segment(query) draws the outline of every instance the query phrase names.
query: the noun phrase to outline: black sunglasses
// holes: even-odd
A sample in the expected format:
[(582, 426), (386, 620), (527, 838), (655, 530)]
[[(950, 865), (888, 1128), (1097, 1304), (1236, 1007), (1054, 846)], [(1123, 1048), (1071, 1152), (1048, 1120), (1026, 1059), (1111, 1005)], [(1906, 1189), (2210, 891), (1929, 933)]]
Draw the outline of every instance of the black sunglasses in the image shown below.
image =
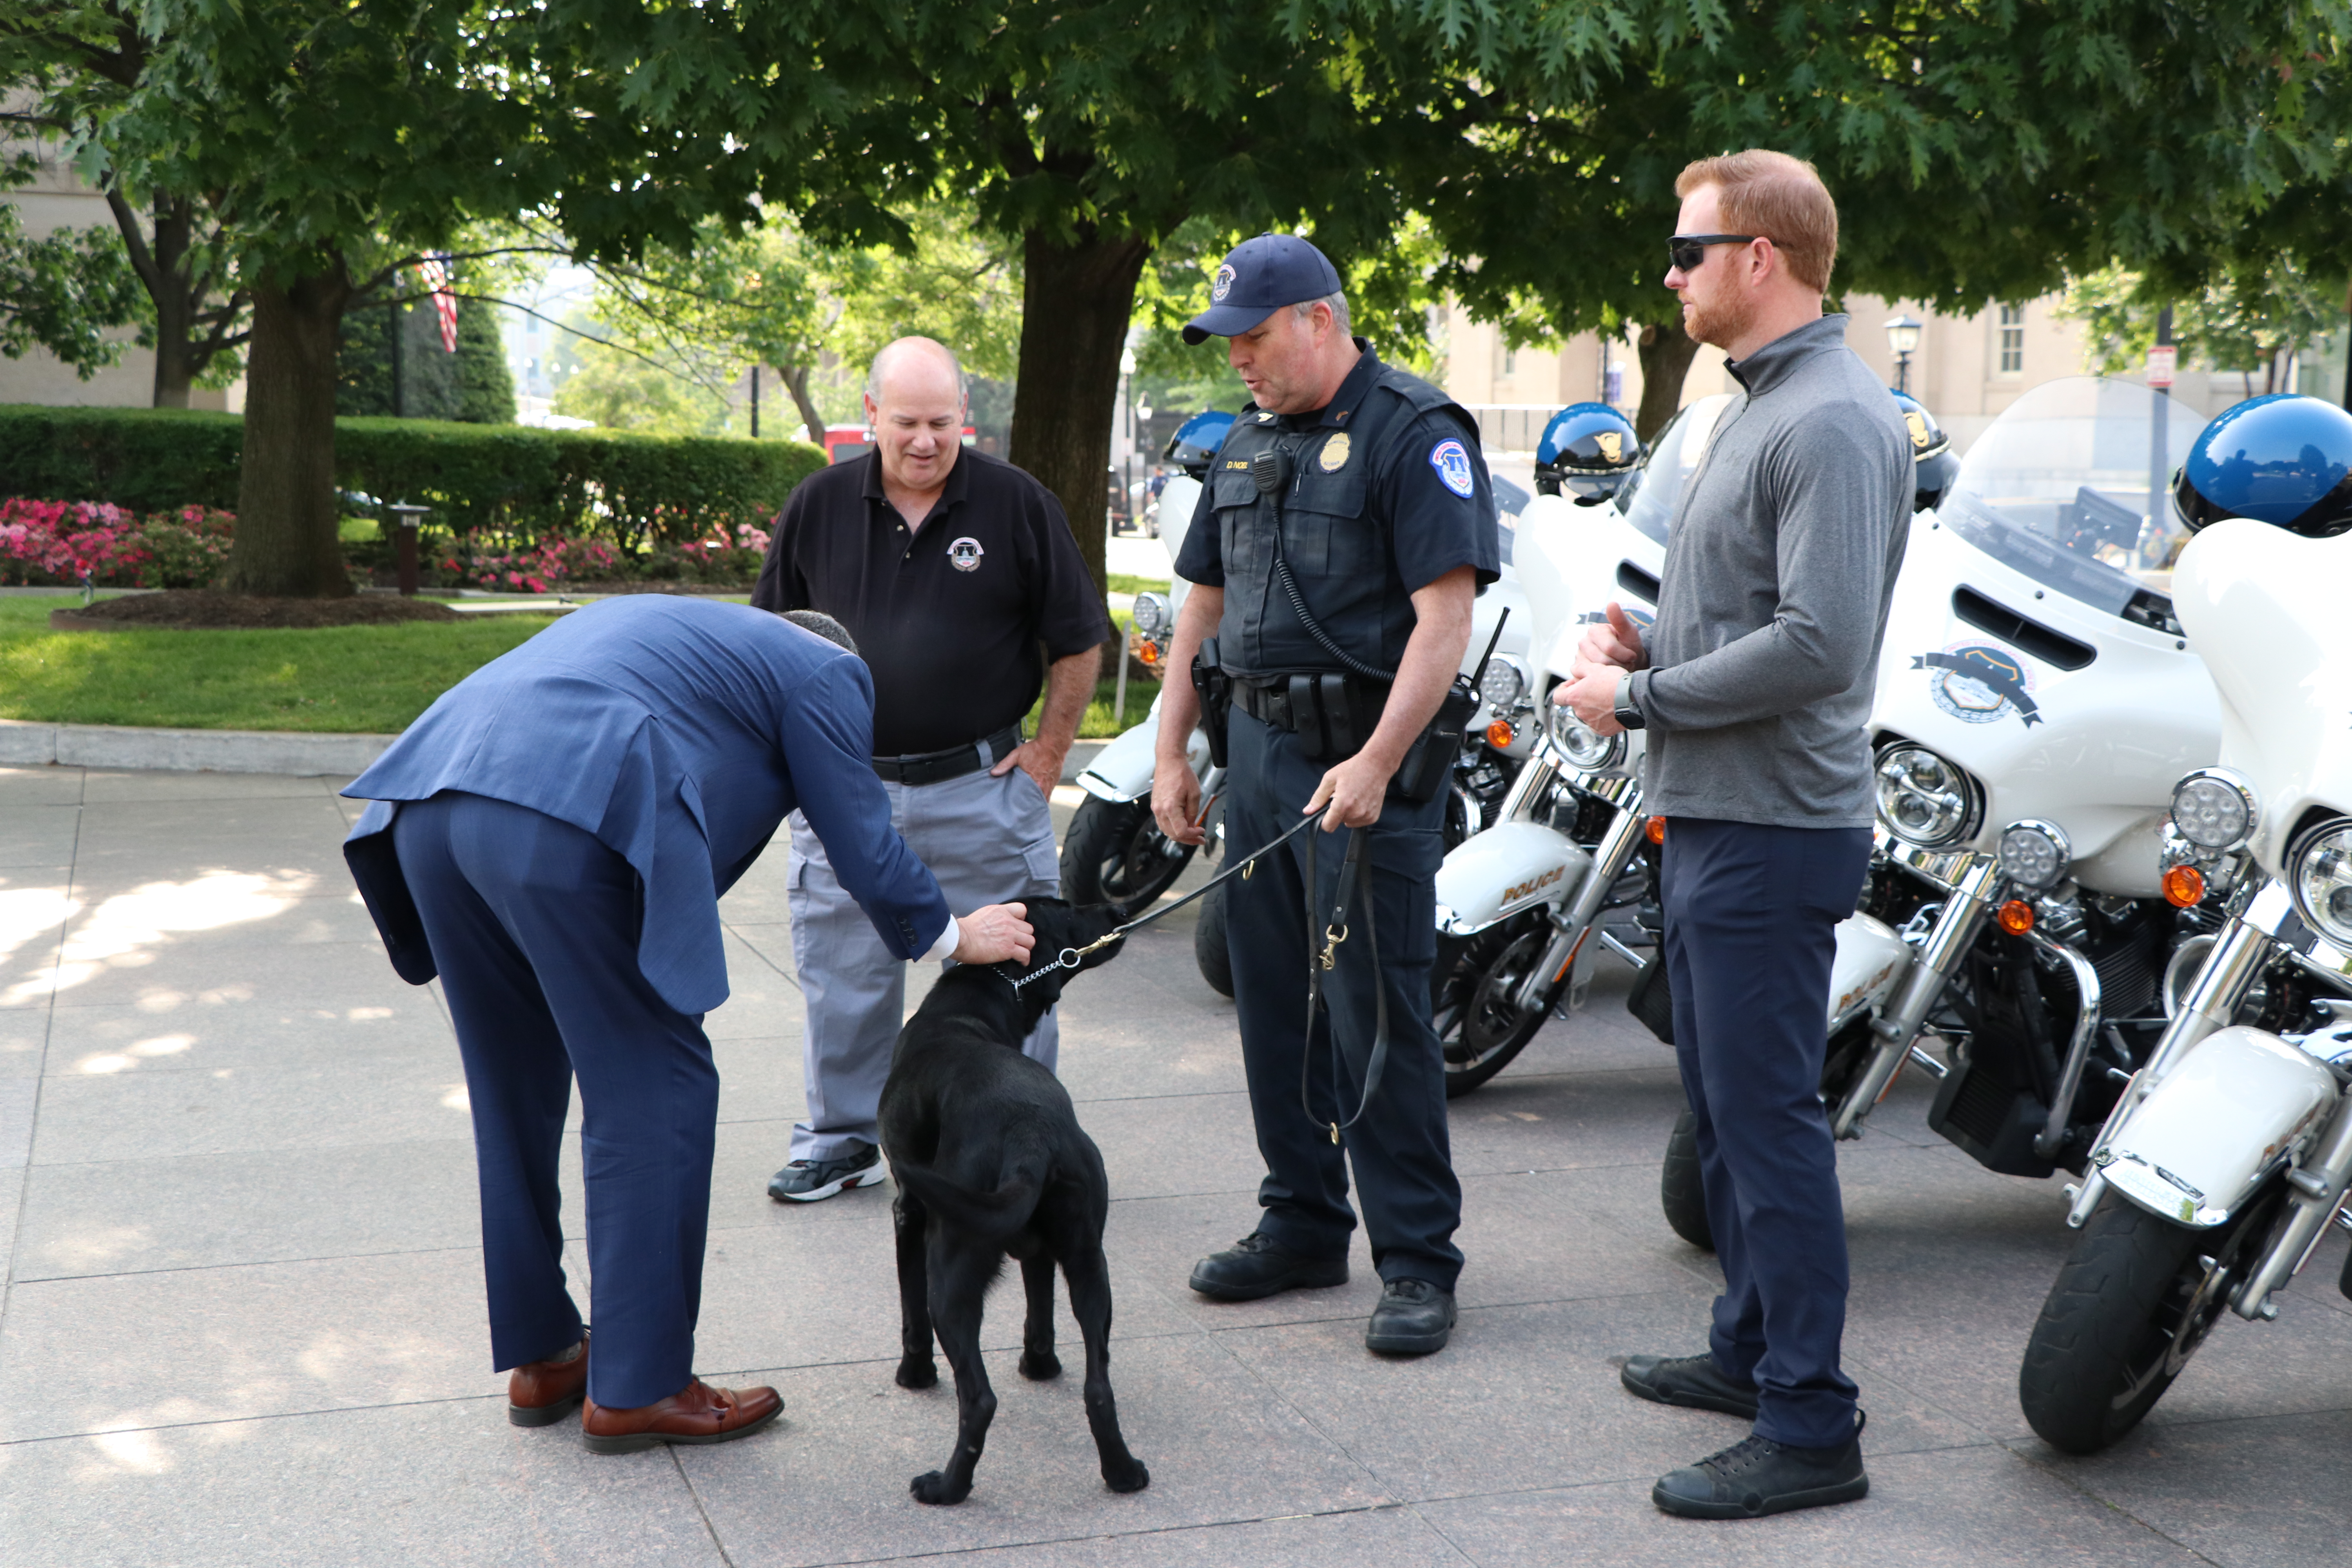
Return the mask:
[(1750, 235), (1707, 234), (1704, 235), (1677, 235), (1669, 238), (1669, 250), (1672, 265), (1686, 272), (1695, 271), (1704, 263), (1706, 247), (1717, 244), (1734, 243), (1742, 244), (1750, 243), (1761, 237)]

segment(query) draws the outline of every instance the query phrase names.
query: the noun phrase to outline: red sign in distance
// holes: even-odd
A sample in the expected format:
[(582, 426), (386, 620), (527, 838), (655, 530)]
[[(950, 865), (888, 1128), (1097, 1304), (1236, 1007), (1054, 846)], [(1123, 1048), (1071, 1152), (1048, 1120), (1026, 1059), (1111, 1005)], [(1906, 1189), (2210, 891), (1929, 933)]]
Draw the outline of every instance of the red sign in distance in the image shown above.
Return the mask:
[(2152, 388), (2168, 388), (2174, 384), (2178, 351), (2174, 345), (2156, 345), (2147, 350), (2147, 383)]

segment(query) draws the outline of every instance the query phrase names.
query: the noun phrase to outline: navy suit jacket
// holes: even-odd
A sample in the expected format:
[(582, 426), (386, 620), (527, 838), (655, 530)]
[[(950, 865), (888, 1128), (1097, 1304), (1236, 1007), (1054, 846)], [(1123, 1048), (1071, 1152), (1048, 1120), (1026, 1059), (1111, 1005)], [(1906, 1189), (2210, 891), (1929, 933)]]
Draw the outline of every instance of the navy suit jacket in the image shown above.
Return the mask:
[(802, 809), (844, 884), (896, 955), (911, 960), (940, 939), (950, 912), (935, 879), (891, 828), (887, 798), (871, 764), (872, 684), (865, 663), (835, 645), (761, 609), (684, 597), (638, 595), (604, 601), (574, 612), (449, 689), (342, 794), (373, 802), (345, 843), (346, 857), (398, 973), (420, 985), (437, 973), (389, 832), (398, 804), (456, 790), (523, 805), (586, 830), (625, 858), (642, 880), (644, 910), (636, 948), (643, 976), (676, 1009), (700, 1015), (729, 994), (716, 901), (756, 859), (788, 811)]

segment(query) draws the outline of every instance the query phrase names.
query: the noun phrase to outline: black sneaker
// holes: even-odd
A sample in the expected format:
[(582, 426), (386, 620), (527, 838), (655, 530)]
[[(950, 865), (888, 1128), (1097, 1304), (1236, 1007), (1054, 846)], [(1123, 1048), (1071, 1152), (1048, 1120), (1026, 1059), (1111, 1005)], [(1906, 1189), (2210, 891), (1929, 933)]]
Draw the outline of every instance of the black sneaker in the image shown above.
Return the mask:
[(1858, 1445), (1864, 1416), (1857, 1411), (1855, 1436), (1841, 1446), (1822, 1448), (1795, 1447), (1754, 1435), (1727, 1449), (1661, 1478), (1653, 1488), (1653, 1501), (1660, 1510), (1689, 1519), (1742, 1519), (1857, 1500), (1868, 1496), (1869, 1484)]
[(1454, 1293), (1423, 1279), (1405, 1278), (1385, 1282), (1381, 1299), (1371, 1315), (1365, 1336), (1366, 1348), (1376, 1352), (1399, 1355), (1423, 1355), (1444, 1349), (1456, 1319)]
[(795, 1161), (772, 1176), (766, 1190), (772, 1200), (802, 1203), (819, 1201), (847, 1189), (879, 1184), (885, 1177), (877, 1147), (858, 1143), (848, 1153), (830, 1160)]
[(1754, 1420), (1759, 1409), (1756, 1384), (1736, 1381), (1719, 1368), (1710, 1353), (1680, 1358), (1643, 1355), (1629, 1357), (1621, 1371), (1621, 1381), (1627, 1389), (1643, 1398), (1664, 1405), (1714, 1410)]
[(1347, 1284), (1349, 1275), (1346, 1255), (1328, 1259), (1306, 1258), (1263, 1234), (1254, 1233), (1238, 1240), (1232, 1248), (1210, 1256), (1198, 1262), (1189, 1281), (1192, 1289), (1219, 1300), (1240, 1301), (1261, 1299), (1294, 1289), (1325, 1289)]

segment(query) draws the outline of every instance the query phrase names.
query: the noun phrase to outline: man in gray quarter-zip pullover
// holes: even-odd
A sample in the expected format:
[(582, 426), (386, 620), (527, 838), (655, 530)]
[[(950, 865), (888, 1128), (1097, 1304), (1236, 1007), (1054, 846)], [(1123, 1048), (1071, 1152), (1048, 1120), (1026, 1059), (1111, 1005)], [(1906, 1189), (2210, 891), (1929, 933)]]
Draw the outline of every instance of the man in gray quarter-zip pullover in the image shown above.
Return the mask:
[(1811, 166), (1779, 153), (1753, 151), (1693, 163), (1676, 183), (1683, 203), (1666, 284), (1680, 295), (1689, 335), (1723, 347), (1747, 395), (1724, 413), (1670, 522), (1656, 622), (1644, 640), (1613, 604), (1556, 699), (1601, 732), (1644, 728), (1647, 808), (1666, 817), (1660, 894), (1678, 1062), (1691, 1110), (1709, 1222), (1727, 1280), (1705, 1355), (1630, 1357), (1622, 1379), (1644, 1398), (1754, 1415), (1749, 1439), (1658, 1481), (1653, 1500), (1678, 1515), (1727, 1519), (1854, 1500), (1867, 1494), (1854, 1386), (1839, 1367), (1848, 1272), (1833, 1142), (1819, 1096), (1835, 924), (1853, 911), (1871, 851), (1872, 774), (1865, 724), (1914, 485), (1912, 450), (1894, 399), (1844, 344), (1845, 317), (1820, 314), (1835, 250), (1836, 210)]

